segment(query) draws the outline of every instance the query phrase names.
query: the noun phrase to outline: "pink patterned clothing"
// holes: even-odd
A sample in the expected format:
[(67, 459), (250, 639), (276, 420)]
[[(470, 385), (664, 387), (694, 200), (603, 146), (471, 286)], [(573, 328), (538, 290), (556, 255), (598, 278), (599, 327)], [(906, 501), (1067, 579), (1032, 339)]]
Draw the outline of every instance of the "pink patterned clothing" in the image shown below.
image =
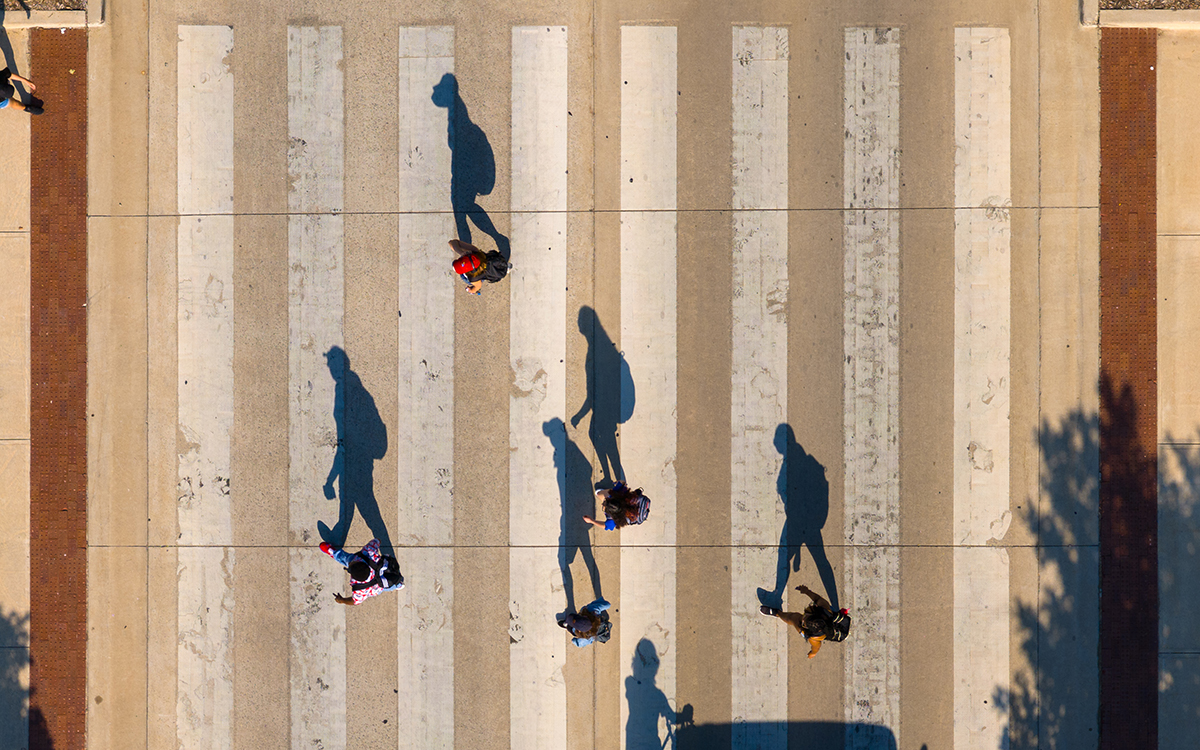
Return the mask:
[[(378, 564), (383, 557), (378, 539), (373, 539), (358, 552), (353, 554), (340, 550), (331, 550), (329, 554), (342, 565), (348, 567), (356, 557), (360, 557), (369, 562)], [(404, 587), (403, 578), (393, 586), (386, 586), (376, 577), (373, 586), (352, 591), (352, 597), (355, 605), (387, 591), (398, 590)]]

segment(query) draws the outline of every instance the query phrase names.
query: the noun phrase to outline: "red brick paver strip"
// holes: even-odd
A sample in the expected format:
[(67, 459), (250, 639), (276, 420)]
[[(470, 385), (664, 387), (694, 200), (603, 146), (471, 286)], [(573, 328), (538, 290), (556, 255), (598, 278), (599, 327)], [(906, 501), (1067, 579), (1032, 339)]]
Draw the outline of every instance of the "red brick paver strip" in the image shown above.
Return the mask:
[(1156, 200), (1156, 29), (1107, 29), (1101, 33), (1100, 205), (1101, 209), (1100, 290), (1101, 404), (1100, 427), (1100, 748), (1107, 750), (1157, 746), (1158, 686), (1157, 445)]
[[(46, 112), (31, 119), (31, 303), (30, 604), (30, 750), (76, 750), (86, 747), (86, 608), (87, 604), (86, 445), (87, 348), (86, 333), (87, 258), (86, 214), (87, 30), (34, 29), (30, 36), (31, 75)], [(12, 111), (5, 116), (28, 116)]]

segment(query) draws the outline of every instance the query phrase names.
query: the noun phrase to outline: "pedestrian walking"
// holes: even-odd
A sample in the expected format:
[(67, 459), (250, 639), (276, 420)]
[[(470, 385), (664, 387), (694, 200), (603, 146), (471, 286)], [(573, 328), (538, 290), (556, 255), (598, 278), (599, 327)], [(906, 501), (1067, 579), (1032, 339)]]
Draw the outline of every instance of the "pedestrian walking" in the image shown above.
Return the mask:
[(577, 613), (567, 615), (563, 618), (558, 620), (558, 625), (567, 630), (573, 636), (572, 643), (578, 647), (584, 647), (594, 642), (606, 643), (610, 638), (612, 626), (606, 611), (612, 604), (602, 599), (597, 599), (583, 608)]
[(803, 584), (795, 588), (808, 596), (813, 601), (802, 613), (786, 612), (764, 605), (760, 607), (760, 614), (776, 617), (792, 625), (810, 644), (809, 658), (814, 658), (824, 641), (840, 642), (846, 638), (850, 628), (851, 620), (847, 608), (835, 612), (829, 602)]
[(335, 592), (334, 598), (338, 603), (346, 605), (356, 605), (369, 598), (388, 591), (402, 589), (404, 584), (397, 560), (393, 557), (381, 554), (379, 540), (373, 539), (358, 552), (352, 554), (336, 548), (325, 542), (320, 543), (320, 550), (347, 568), (351, 580), (351, 597), (346, 597)]
[[(29, 115), (37, 115), (43, 112), (40, 101), (31, 95), (36, 89), (36, 85), (30, 80), (13, 72), (7, 67), (0, 71), (0, 108), (5, 108), (11, 105), (13, 109), (26, 111)], [(22, 83), (29, 90), (31, 97), (29, 103), (23, 103), (15, 98), (16, 91), (11, 81)]]
[(451, 239), (448, 244), (460, 255), (453, 263), (453, 268), (467, 284), (466, 293), (479, 295), (483, 286), (483, 282), (495, 283), (503, 279), (511, 267), (499, 251), (494, 250), (485, 254), (475, 246), (457, 239)]
[(589, 524), (611, 531), (630, 525), (639, 525), (649, 517), (650, 499), (644, 495), (641, 488), (632, 489), (623, 482), (618, 482), (609, 490), (596, 490), (595, 495), (602, 500), (606, 521), (602, 523), (585, 514), (582, 518)]

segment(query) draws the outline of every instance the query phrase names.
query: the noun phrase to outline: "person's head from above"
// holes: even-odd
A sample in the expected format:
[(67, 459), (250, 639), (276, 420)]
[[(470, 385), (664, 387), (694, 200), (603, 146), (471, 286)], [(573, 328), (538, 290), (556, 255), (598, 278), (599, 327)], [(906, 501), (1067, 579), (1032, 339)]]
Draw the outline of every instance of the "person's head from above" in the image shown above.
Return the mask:
[(362, 582), (368, 580), (371, 575), (371, 568), (367, 563), (360, 559), (356, 559), (347, 566), (348, 571), (352, 580), (356, 582)]
[(566, 615), (566, 624), (571, 630), (577, 633), (585, 633), (591, 629), (593, 625), (592, 621), (582, 614), (576, 613)]

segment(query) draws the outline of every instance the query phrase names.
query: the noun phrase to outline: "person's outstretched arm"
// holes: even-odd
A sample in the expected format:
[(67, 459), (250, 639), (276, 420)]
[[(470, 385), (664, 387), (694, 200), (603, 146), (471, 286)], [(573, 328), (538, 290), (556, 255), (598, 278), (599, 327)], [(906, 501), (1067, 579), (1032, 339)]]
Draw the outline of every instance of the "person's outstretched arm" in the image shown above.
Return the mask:
[(814, 658), (820, 649), (822, 644), (823, 639), (815, 638), (809, 638), (808, 641), (810, 644), (810, 651), (808, 654), (808, 659)]
[(816, 604), (824, 607), (832, 611), (832, 607), (829, 602), (804, 585), (796, 586), (796, 589), (807, 595)]
[(10, 73), (10, 79), (23, 83), (29, 90), (31, 92), (36, 90), (36, 85), (30, 80), (16, 73)]

